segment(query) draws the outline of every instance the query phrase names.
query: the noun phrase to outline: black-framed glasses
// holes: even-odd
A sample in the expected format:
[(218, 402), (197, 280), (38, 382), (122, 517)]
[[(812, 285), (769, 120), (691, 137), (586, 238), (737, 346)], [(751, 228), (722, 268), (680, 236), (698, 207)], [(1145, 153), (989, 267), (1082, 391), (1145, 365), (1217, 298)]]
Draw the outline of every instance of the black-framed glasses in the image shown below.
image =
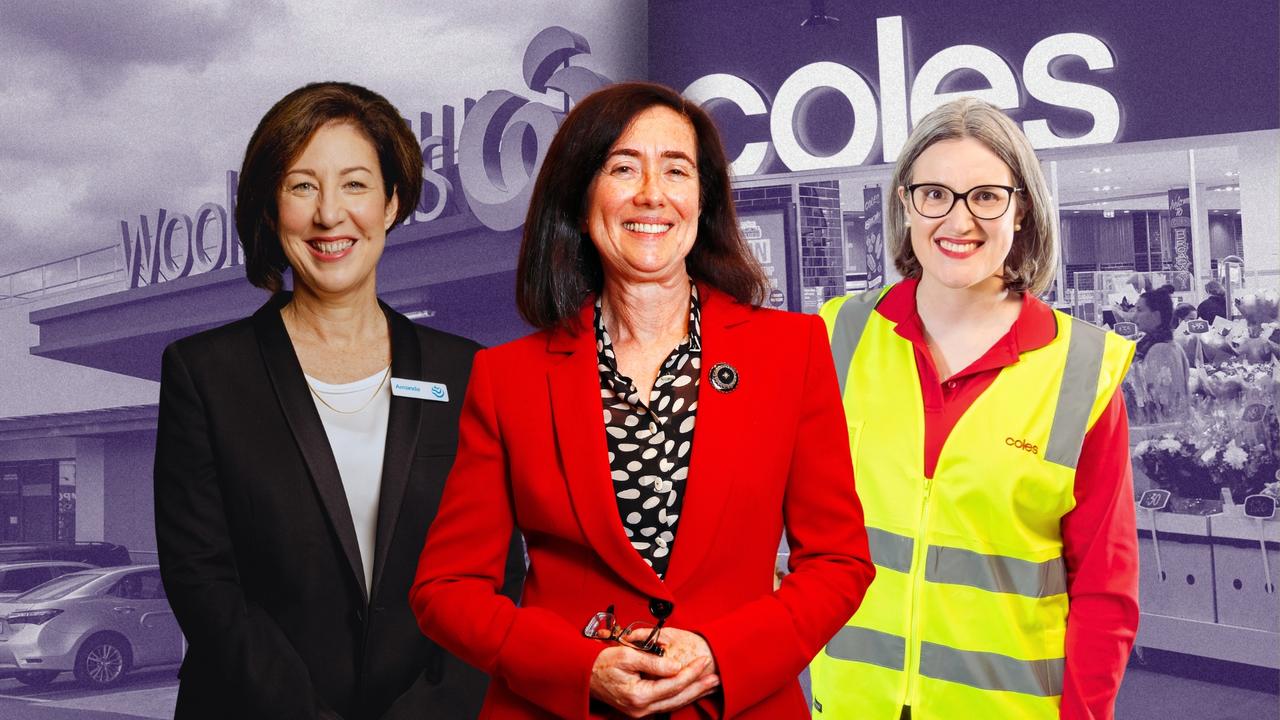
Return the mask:
[(659, 643), (661, 630), (674, 605), (668, 601), (653, 599), (650, 603), (650, 612), (657, 622), (640, 621), (634, 622), (624, 627), (618, 623), (614, 613), (614, 606), (610, 605), (605, 611), (596, 613), (582, 629), (585, 637), (618, 643), (637, 650), (659, 656), (664, 656), (665, 650)]
[(924, 217), (935, 219), (944, 217), (950, 213), (956, 202), (963, 200), (970, 213), (976, 218), (986, 220), (993, 220), (1002, 216), (1009, 208), (1014, 193), (1021, 192), (1023, 188), (998, 185), (978, 185), (962, 193), (941, 184), (933, 183), (919, 183), (906, 186), (912, 205), (918, 214)]

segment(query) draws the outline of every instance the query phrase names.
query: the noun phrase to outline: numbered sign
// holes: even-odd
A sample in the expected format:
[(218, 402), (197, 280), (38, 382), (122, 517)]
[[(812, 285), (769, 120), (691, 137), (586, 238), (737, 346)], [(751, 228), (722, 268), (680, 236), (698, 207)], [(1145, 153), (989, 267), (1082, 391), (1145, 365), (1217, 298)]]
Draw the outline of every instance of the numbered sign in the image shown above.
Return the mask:
[(1170, 491), (1158, 489), (1145, 491), (1141, 496), (1138, 504), (1141, 508), (1152, 511), (1156, 511), (1164, 509), (1168, 503), (1170, 498)]
[(1209, 332), (1210, 328), (1210, 324), (1206, 320), (1197, 319), (1188, 321), (1187, 328), (1190, 333), (1199, 334), (1203, 334)]
[(1275, 516), (1276, 508), (1276, 498), (1266, 495), (1257, 494), (1246, 497), (1244, 505), (1244, 511), (1246, 516), (1262, 519), (1271, 519)]
[(1119, 335), (1126, 338), (1132, 338), (1138, 334), (1138, 328), (1135, 322), (1122, 321), (1124, 322), (1117, 322), (1114, 327), (1114, 331)]
[(1266, 408), (1263, 404), (1257, 403), (1253, 403), (1246, 406), (1242, 415), (1242, 421), (1250, 423), (1256, 423), (1261, 421), (1265, 417)]

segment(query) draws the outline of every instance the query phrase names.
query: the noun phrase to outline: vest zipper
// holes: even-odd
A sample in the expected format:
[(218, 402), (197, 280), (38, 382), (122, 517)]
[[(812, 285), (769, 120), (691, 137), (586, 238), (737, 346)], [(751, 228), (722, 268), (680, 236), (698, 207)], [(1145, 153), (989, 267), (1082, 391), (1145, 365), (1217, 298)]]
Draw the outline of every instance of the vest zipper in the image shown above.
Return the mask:
[(918, 676), (920, 636), (920, 597), (924, 580), (927, 545), (925, 541), (932, 478), (926, 477), (924, 481), (919, 523), (913, 550), (913, 566), (909, 626), (909, 632), (906, 641), (905, 670), (907, 677), (906, 692), (902, 705), (909, 705), (913, 697)]

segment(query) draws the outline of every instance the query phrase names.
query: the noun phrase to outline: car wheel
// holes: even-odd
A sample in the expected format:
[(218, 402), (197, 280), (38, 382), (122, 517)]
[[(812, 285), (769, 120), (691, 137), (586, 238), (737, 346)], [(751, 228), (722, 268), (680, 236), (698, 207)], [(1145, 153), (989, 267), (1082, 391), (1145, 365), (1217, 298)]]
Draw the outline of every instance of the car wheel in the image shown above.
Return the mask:
[(53, 681), (59, 673), (59, 671), (53, 670), (38, 670), (34, 671), (20, 671), (15, 674), (16, 679), (20, 682), (26, 685), (36, 687), (47, 685)]
[(118, 684), (128, 670), (131, 662), (131, 653), (128, 643), (118, 636), (106, 634), (92, 636), (82, 647), (77, 656), (75, 667), (75, 676), (83, 684), (96, 688), (107, 688)]

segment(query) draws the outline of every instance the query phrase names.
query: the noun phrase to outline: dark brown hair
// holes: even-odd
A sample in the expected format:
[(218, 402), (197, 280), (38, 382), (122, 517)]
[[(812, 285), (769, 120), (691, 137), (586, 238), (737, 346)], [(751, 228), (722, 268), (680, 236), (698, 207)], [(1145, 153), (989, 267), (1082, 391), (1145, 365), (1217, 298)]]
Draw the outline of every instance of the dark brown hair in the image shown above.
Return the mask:
[(353, 84), (338, 82), (310, 83), (293, 91), (276, 103), (262, 118), (248, 144), (240, 174), (236, 197), (235, 223), (245, 254), (246, 275), (253, 285), (275, 292), (282, 288), (282, 273), (288, 266), (277, 231), (278, 209), (277, 200), (285, 170), (299, 156), (318, 128), (334, 122), (348, 123), (360, 130), (376, 149), (387, 199), (395, 195), (399, 203), (393, 227), (404, 221), (418, 204), (423, 180), (421, 151), (412, 131), (392, 104), (377, 93)]
[(538, 175), (526, 218), (517, 269), (516, 298), (520, 315), (535, 328), (551, 328), (572, 319), (589, 293), (602, 291), (603, 267), (591, 239), (581, 228), (589, 187), (611, 148), (639, 113), (654, 107), (667, 107), (684, 116), (693, 126), (697, 142), (697, 169), (700, 185), (700, 214), (696, 239), (684, 263), (691, 278), (721, 290), (742, 303), (759, 304), (767, 296), (768, 281), (742, 238), (733, 206), (728, 163), (714, 123), (704, 111), (668, 87), (649, 83), (633, 82), (610, 85), (586, 97), (568, 114), (552, 142)]

